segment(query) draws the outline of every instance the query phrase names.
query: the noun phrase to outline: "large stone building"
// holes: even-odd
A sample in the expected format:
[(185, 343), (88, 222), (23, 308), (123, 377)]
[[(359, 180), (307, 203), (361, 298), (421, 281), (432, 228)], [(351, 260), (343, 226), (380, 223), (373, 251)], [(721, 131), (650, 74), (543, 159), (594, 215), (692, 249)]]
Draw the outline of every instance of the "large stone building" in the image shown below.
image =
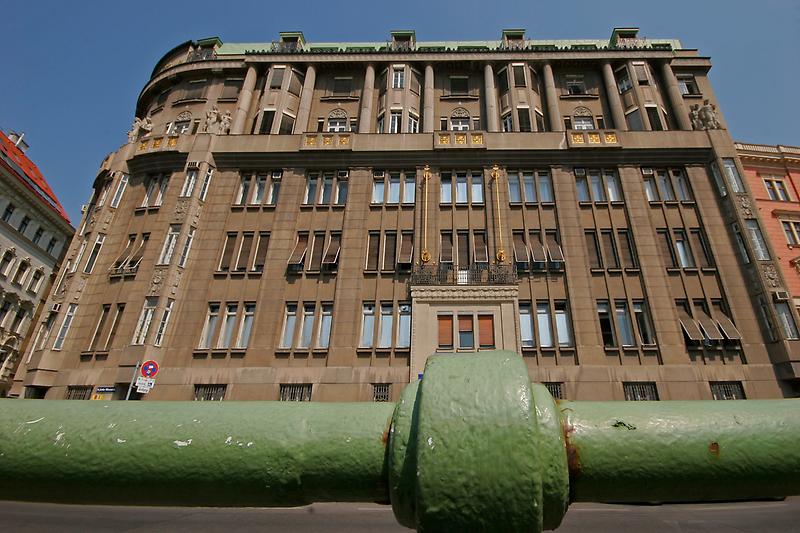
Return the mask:
[(745, 174), (764, 225), (764, 231), (776, 251), (776, 258), (785, 276), (786, 291), (774, 294), (775, 302), (783, 302), (796, 308), (800, 307), (800, 147), (794, 146), (735, 143), (736, 148), (744, 169)]
[(148, 399), (395, 400), (405, 383), (418, 378), (430, 353), (504, 349), (520, 352), (534, 380), (546, 382), (555, 395), (576, 399), (649, 399), (772, 398), (795, 394), (800, 360), (796, 311), (776, 296), (786, 288), (772, 248), (764, 240), (739, 159), (708, 80), (709, 59), (673, 40), (640, 38), (636, 28), (616, 28), (609, 40), (544, 41), (528, 39), (523, 30), (505, 30), (500, 40), (475, 42), (420, 42), (412, 31), (397, 31), (382, 43), (310, 43), (299, 32), (282, 33), (278, 42), (235, 44), (212, 39), (184, 43), (162, 57), (141, 92), (129, 141), (102, 163), (91, 201), (49, 304), (59, 306), (17, 377), (14, 394), (52, 398), (125, 397), (138, 361), (156, 359), (162, 368)]
[(21, 134), (0, 132), (0, 397), (4, 397), (10, 389), (14, 372), (17, 367), (51, 285), (51, 277), (57, 272), (74, 231), (66, 214), (52, 190), (38, 168), (25, 154), (27, 146)]

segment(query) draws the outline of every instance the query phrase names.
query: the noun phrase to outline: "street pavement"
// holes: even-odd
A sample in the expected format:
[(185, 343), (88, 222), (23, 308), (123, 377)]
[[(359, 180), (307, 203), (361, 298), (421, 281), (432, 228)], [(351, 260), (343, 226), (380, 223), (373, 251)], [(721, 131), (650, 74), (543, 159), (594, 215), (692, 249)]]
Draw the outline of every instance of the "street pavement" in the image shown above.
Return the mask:
[[(397, 525), (389, 507), (370, 504), (336, 503), (316, 504), (300, 508), (246, 508), (242, 509), (86, 506), (9, 502), (0, 502), (0, 529), (4, 532), (161, 532), (262, 532), (266, 531), (330, 533), (401, 532), (409, 530)], [(596, 533), (645, 532), (650, 533), (671, 532), (737, 533), (748, 532), (800, 532), (800, 496), (781, 501), (770, 501), (708, 504), (634, 505), (572, 504), (562, 525), (557, 531), (561, 533), (588, 532)]]

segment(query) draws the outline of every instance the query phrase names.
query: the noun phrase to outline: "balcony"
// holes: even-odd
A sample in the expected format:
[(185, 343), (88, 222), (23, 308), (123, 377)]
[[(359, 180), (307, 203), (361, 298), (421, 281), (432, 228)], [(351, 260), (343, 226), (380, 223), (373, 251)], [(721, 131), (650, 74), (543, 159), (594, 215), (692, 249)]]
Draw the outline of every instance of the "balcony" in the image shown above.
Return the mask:
[(498, 285), (517, 285), (518, 281), (515, 269), (511, 265), (501, 264), (494, 265), (484, 264), (474, 264), (467, 268), (460, 268), (452, 264), (447, 263), (436, 265), (419, 265), (411, 272), (410, 285), (443, 286), (475, 286)]

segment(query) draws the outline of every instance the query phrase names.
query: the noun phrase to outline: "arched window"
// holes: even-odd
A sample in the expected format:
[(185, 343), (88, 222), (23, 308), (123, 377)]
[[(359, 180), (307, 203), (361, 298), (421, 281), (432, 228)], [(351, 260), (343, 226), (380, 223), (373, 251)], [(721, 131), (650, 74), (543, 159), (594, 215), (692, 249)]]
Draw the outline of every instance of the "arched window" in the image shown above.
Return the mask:
[(13, 283), (21, 285), (24, 283), (25, 278), (31, 264), (26, 260), (20, 262), (16, 272), (12, 280), (12, 284)]
[(574, 109), (572, 123), (572, 129), (579, 130), (590, 130), (595, 129), (594, 119), (591, 110), (583, 106), (579, 106)]
[(3, 255), (0, 261), (0, 275), (7, 276), (14, 259), (14, 252), (11, 250), (7, 250)]
[(338, 108), (330, 112), (328, 119), (327, 132), (345, 132), (348, 128), (348, 118), (345, 110)]
[(452, 111), (450, 118), (450, 131), (470, 131), (470, 114), (465, 108), (459, 107)]

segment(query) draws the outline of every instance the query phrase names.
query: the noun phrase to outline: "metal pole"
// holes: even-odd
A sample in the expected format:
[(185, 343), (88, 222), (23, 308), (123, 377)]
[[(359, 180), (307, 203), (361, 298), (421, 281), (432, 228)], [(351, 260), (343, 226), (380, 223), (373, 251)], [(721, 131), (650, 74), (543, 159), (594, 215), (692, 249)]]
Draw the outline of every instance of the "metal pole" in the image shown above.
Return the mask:
[(133, 375), (129, 384), (129, 387), (126, 394), (125, 401), (129, 400), (132, 389), (137, 376), (138, 371), (140, 367), (140, 361), (137, 361), (135, 367)]

